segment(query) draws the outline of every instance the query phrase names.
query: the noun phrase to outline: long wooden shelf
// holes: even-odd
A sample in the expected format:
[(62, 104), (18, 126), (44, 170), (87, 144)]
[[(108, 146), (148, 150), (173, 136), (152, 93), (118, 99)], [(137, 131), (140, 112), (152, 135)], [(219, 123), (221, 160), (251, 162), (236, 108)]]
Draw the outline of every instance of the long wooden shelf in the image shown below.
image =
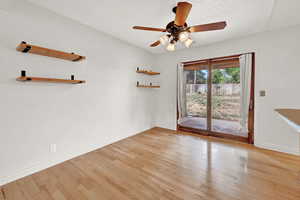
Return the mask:
[(284, 120), (292, 127), (298, 132), (300, 133), (300, 109), (275, 109), (280, 115), (283, 120)]
[(141, 73), (149, 75), (159, 75), (160, 73), (159, 72), (155, 72), (144, 70), (138, 70), (135, 72), (140, 73)]
[(71, 76), (71, 79), (63, 79), (51, 78), (35, 77), (26, 76), (26, 71), (22, 70), (24, 71), (21, 71), (21, 76), (16, 79), (18, 81), (26, 82), (27, 81), (40, 82), (44, 82), (61, 83), (77, 84), (81, 84), (87, 82), (83, 80), (74, 80), (74, 75)]
[(85, 59), (85, 57), (77, 54), (64, 52), (62, 51), (55, 50), (42, 47), (29, 44), (23, 41), (17, 46), (16, 50), (25, 53), (31, 53), (44, 56), (53, 57), (57, 58), (71, 61), (76, 62)]
[(156, 86), (142, 85), (137, 85), (137, 87), (142, 88), (160, 88), (160, 86)]
[(77, 84), (81, 84), (86, 82), (87, 81), (81, 80), (74, 80), (62, 79), (50, 78), (34, 77), (26, 77), (28, 76), (23, 77), (21, 76), (16, 79), (16, 80), (25, 82), (26, 81), (40, 82), (44, 82), (61, 83)]

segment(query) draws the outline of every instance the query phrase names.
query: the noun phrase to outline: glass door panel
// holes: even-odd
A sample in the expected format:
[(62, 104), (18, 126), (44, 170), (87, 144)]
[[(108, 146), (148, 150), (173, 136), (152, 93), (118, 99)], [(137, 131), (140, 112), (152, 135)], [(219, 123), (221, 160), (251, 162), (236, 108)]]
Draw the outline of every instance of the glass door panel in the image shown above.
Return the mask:
[(193, 70), (187, 70), (185, 71), (186, 75), (186, 101), (187, 117), (184, 118), (180, 124), (182, 126), (190, 128), (203, 130), (207, 130), (207, 95), (208, 89), (207, 85), (208, 75), (208, 69), (207, 71), (208, 66), (204, 67), (201, 67), (201, 69)]
[(247, 133), (242, 133), (240, 123), (240, 67), (233, 67), (219, 66), (212, 68), (212, 97), (211, 105), (212, 113), (211, 126), (211, 131), (220, 133), (240, 136), (247, 137)]

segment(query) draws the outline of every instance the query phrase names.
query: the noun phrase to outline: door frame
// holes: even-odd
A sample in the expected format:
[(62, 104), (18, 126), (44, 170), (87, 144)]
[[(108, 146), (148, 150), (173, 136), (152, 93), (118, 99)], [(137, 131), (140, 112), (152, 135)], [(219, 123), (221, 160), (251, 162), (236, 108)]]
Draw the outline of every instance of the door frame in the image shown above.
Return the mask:
[[(240, 56), (246, 54), (250, 54), (248, 53), (240, 54), (229, 56), (212, 58), (208, 59), (199, 60), (193, 61), (185, 62), (181, 63), (186, 66), (190, 66), (197, 65), (203, 63), (208, 63), (208, 69), (207, 69), (209, 74), (207, 82), (208, 86), (207, 103), (207, 124), (208, 130), (203, 130), (187, 127), (182, 126), (178, 124), (178, 119), (177, 122), (177, 130), (181, 131), (185, 131), (200, 134), (206, 136), (211, 136), (229, 139), (247, 143), (254, 144), (254, 123), (255, 101), (255, 52), (250, 52), (252, 55), (252, 66), (251, 83), (250, 98), (250, 102), (248, 118), (248, 137), (244, 137), (223, 133), (215, 132), (211, 130), (212, 116), (211, 104), (212, 92), (212, 64), (213, 62), (217, 62), (221, 60), (225, 60), (234, 58), (238, 58)], [(178, 111), (178, 102), (177, 105), (177, 119), (179, 118)]]

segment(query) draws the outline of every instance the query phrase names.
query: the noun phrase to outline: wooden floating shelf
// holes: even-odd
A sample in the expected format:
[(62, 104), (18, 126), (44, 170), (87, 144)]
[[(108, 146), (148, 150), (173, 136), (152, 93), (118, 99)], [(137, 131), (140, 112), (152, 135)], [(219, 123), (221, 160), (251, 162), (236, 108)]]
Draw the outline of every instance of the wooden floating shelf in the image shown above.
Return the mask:
[(149, 75), (159, 75), (160, 73), (159, 72), (155, 72), (143, 70), (138, 70), (135, 72), (140, 73), (141, 73)]
[(160, 86), (156, 86), (142, 85), (137, 85), (138, 88), (160, 88)]
[(25, 71), (22, 71), (22, 75), (15, 80), (25, 82), (29, 81), (38, 82), (43, 82), (60, 83), (77, 84), (87, 83), (83, 80), (74, 80), (74, 76), (72, 74), (71, 79), (64, 79), (50, 78), (34, 77), (30, 77), (26, 76)]
[(74, 80), (62, 79), (50, 78), (34, 77), (18, 77), (17, 80), (19, 81), (23, 81), (23, 82), (27, 81), (40, 82), (47, 82), (58, 83), (62, 83), (79, 84), (84, 83), (87, 81), (81, 80)]
[(57, 58), (71, 61), (76, 62), (85, 59), (85, 57), (77, 54), (64, 52), (62, 51), (54, 50), (37, 46), (29, 44), (23, 41), (23, 42), (18, 45), (16, 49), (21, 52), (26, 53), (31, 53), (44, 56), (53, 57)]

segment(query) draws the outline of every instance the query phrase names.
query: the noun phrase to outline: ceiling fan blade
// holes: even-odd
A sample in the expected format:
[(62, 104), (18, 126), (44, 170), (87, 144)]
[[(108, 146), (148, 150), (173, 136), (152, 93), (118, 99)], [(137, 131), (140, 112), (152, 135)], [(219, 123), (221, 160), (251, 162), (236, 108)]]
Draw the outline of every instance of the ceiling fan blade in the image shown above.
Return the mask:
[(221, 30), (225, 28), (227, 24), (225, 23), (227, 22), (224, 21), (215, 23), (199, 25), (189, 27), (189, 31), (192, 32), (203, 32), (208, 31)]
[(150, 45), (150, 47), (154, 47), (158, 46), (161, 42), (159, 40), (155, 42)]
[(175, 24), (178, 26), (183, 26), (185, 23), (190, 11), (192, 7), (192, 4), (191, 4), (187, 2), (179, 2), (177, 5), (176, 11)]
[(166, 31), (166, 29), (158, 28), (146, 27), (138, 26), (134, 26), (133, 29), (143, 30), (150, 31), (167, 32)]

